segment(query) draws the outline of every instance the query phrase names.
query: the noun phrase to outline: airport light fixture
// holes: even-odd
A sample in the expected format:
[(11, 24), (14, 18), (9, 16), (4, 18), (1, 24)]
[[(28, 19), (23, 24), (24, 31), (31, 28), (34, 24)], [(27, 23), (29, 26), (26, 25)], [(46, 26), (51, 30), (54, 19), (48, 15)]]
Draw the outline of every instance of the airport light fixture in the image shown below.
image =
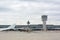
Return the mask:
[(30, 23), (28, 19), (27, 23), (29, 26)]

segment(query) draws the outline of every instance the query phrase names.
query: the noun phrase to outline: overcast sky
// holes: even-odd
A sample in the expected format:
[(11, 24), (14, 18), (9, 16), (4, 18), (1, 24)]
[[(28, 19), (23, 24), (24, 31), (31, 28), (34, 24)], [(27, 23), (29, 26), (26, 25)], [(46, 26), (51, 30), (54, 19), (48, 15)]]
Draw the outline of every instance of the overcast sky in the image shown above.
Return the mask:
[(22, 25), (20, 24), (26, 24), (27, 21), (30, 20), (31, 24), (42, 24), (41, 17), (43, 15), (48, 15), (48, 19), (47, 24), (53, 24), (60, 25), (60, 0), (0, 0), (0, 24), (13, 24), (14, 23)]

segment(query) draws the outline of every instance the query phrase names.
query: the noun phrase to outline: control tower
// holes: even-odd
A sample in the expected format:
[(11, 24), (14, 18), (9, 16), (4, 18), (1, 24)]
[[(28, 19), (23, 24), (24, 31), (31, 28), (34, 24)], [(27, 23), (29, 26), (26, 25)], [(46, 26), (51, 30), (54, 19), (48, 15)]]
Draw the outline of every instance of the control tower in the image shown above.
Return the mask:
[(43, 26), (43, 30), (46, 31), (47, 31), (46, 24), (47, 19), (47, 15), (42, 15), (41, 19), (42, 17)]

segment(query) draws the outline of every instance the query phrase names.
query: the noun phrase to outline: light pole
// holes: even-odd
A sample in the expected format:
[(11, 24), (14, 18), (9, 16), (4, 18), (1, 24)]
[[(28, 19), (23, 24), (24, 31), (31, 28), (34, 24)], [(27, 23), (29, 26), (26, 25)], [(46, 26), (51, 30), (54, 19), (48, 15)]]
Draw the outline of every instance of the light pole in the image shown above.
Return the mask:
[(27, 32), (30, 32), (30, 25), (29, 27), (30, 23), (28, 19), (27, 24)]
[(42, 15), (42, 16), (43, 28), (44, 31), (47, 31), (46, 23), (47, 19), (47, 15)]

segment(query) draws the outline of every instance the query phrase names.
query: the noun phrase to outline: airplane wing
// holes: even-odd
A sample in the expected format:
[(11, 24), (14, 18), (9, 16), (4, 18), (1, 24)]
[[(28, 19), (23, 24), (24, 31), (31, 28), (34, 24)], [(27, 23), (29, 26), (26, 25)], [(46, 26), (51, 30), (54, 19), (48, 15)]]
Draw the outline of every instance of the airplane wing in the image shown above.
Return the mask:
[(1, 28), (0, 31), (9, 30), (10, 29), (14, 29), (16, 25), (17, 24), (14, 24), (12, 25), (7, 28)]

